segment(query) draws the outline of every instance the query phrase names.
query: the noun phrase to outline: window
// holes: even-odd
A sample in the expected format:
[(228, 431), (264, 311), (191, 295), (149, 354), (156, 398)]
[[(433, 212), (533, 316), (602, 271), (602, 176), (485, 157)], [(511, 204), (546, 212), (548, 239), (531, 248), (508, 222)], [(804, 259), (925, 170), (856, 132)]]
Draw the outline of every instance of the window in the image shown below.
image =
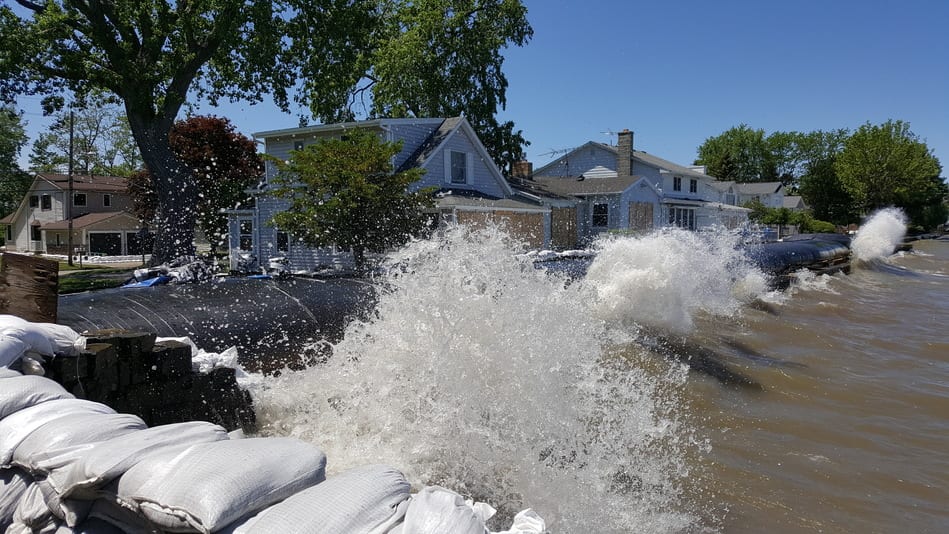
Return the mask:
[(689, 208), (675, 207), (669, 206), (669, 217), (668, 222), (670, 226), (674, 226), (685, 229), (691, 230), (695, 230), (695, 209)]
[(689, 192), (692, 193), (697, 193), (697, 180), (695, 179), (690, 179), (690, 183)]
[(31, 195), (29, 198), (29, 207), (31, 208), (35, 208), (39, 207), (39, 197), (36, 195)]
[(103, 203), (103, 207), (111, 207), (112, 203), (111, 202), (111, 195), (109, 194), (103, 194), (103, 199), (102, 197)]
[(674, 177), (673, 180), (673, 190), (676, 191), (681, 191), (682, 189), (682, 181), (681, 177)]
[(31, 225), (31, 241), (41, 241), (42, 235), (39, 225)]
[(8, 241), (12, 241), (13, 239), (13, 230), (12, 226), (7, 225), (9, 226), (6, 226), (6, 240)]
[(607, 227), (609, 219), (609, 205), (606, 203), (597, 203), (593, 205), (592, 218), (592, 226), (597, 227)]
[(82, 193), (75, 193), (73, 196), (73, 206), (82, 207), (86, 206), (86, 194)]
[(468, 184), (470, 179), (469, 174), (469, 161), (468, 154), (464, 152), (452, 151), (446, 151), (446, 165), (448, 173), (448, 181), (452, 184)]
[(287, 232), (277, 231), (276, 236), (276, 244), (277, 252), (282, 253), (289, 253), (289, 236)]
[(302, 141), (294, 141), (293, 145), (293, 149), (294, 151), (298, 151), (303, 150), (304, 146), (304, 142)]
[(253, 235), (253, 221), (248, 219), (239, 220), (239, 249), (243, 251), (252, 251), (254, 242)]
[(51, 202), (51, 197), (48, 193), (41, 196), (41, 210), (46, 211), (52, 209)]

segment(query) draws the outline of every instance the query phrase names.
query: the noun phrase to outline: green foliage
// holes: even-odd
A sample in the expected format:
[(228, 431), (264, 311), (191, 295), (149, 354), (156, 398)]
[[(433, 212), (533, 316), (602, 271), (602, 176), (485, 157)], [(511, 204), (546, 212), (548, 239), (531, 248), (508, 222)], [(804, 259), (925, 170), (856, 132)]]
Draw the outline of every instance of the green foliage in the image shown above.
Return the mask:
[(75, 108), (70, 119), (70, 112), (65, 109), (54, 114), (52, 125), (34, 142), (30, 160), (31, 168), (37, 172), (51, 172), (66, 173), (69, 161), (70, 139), (70, 124), (72, 120), (73, 140), (73, 166), (76, 173), (115, 176), (128, 176), (142, 167), (142, 158), (134, 139), (124, 112), (114, 101), (101, 95), (95, 95)]
[[(845, 143), (843, 149), (837, 158), (834, 167), (844, 188), (853, 197), (856, 204), (863, 213), (869, 213), (877, 209), (889, 206), (908, 208), (919, 208), (931, 204), (941, 204), (946, 193), (938, 187), (941, 165), (924, 142), (911, 132), (909, 123), (890, 120), (880, 125), (863, 124)], [(921, 224), (922, 221), (911, 219), (914, 224)]]
[(771, 208), (767, 207), (759, 201), (752, 201), (744, 205), (753, 211), (749, 214), (749, 220), (762, 224), (773, 225), (796, 225), (801, 233), (813, 233), (834, 232), (836, 227), (833, 223), (815, 219), (810, 213), (799, 211), (794, 211), (787, 208)]
[(698, 158), (693, 162), (697, 165), (705, 165), (709, 175), (714, 176), (723, 181), (750, 182), (760, 182), (777, 181), (777, 170), (763, 129), (753, 130), (744, 123), (726, 131), (718, 136), (707, 138), (698, 149)]
[(20, 170), (17, 161), (21, 150), (27, 139), (21, 116), (11, 106), (0, 106), (0, 218), (14, 211), (30, 186), (32, 180), (28, 174)]
[(424, 211), (434, 205), (431, 188), (409, 193), (410, 187), (420, 179), (425, 170), (418, 168), (393, 173), (391, 159), (401, 151), (401, 143), (384, 142), (376, 132), (355, 129), (344, 139), (324, 139), (299, 151), (293, 151), (288, 162), (274, 160), (280, 172), (272, 182), (276, 187), (274, 194), (289, 201), (289, 209), (275, 215), (272, 224), (311, 246), (317, 247), (333, 245), (352, 249), (357, 266), (363, 266), (365, 251), (380, 251), (403, 244), (426, 228), (429, 219)]
[[(239, 133), (227, 119), (210, 116), (196, 116), (175, 123), (168, 137), (174, 154), (191, 169), (190, 178), (201, 192), (196, 204), (198, 225), (209, 239), (213, 253), (225, 241), (227, 229), (227, 217), (222, 211), (249, 200), (246, 190), (258, 182), (263, 173), (263, 163), (252, 140)], [(142, 220), (151, 221), (156, 210), (158, 200), (152, 176), (146, 171), (132, 175), (129, 190), (133, 198), (135, 212)]]
[(531, 32), (525, 18), (526, 11), (519, 0), (211, 0), (188, 2), (161, 0), (113, 0), (105, 3), (82, 0), (17, 1), (31, 16), (22, 17), (6, 4), (0, 7), (0, 100), (10, 101), (18, 94), (42, 94), (49, 111), (62, 106), (66, 96), (84, 97), (96, 91), (106, 91), (121, 99), (145, 164), (154, 177), (159, 201), (156, 218), (159, 228), (152, 261), (161, 262), (183, 254), (193, 254), (194, 205), (200, 192), (188, 179), (189, 172), (169, 148), (168, 133), (190, 92), (214, 104), (221, 98), (259, 102), (266, 96), (287, 112), (292, 101), (309, 104), (315, 116), (326, 121), (355, 116), (356, 108), (371, 100), (372, 114), (391, 113), (396, 116), (465, 114), (487, 141), (507, 143), (505, 147), (488, 146), (497, 158), (520, 154), (523, 139), (510, 123), (498, 124), (492, 114), (503, 104), (507, 82), (501, 73), (501, 47), (526, 44)]

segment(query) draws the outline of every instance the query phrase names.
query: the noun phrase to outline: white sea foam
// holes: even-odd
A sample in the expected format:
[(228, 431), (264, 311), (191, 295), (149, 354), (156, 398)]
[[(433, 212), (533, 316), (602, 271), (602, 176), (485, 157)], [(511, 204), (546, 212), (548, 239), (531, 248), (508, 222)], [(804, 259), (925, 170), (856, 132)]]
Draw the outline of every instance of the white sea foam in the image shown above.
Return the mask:
[(907, 228), (907, 220), (905, 214), (897, 208), (887, 208), (879, 211), (870, 216), (864, 223), (853, 240), (851, 246), (855, 259), (865, 262), (869, 262), (882, 259), (892, 255), (896, 247), (904, 238)]
[(316, 443), (328, 453), (330, 471), (379, 461), (401, 468), (415, 485), (438, 484), (498, 507), (503, 514), (530, 507), (538, 511), (555, 532), (677, 532), (697, 528), (699, 520), (681, 494), (691, 470), (686, 455), (702, 451), (698, 439), (681, 423), (676, 393), (688, 376), (681, 366), (649, 371), (617, 355), (629, 352), (623, 331), (634, 330), (638, 323), (680, 329), (688, 328), (693, 312), (734, 314), (745, 293), (757, 291), (756, 277), (730, 245), (684, 232), (604, 241), (597, 246), (597, 256), (585, 280), (570, 281), (535, 267), (529, 256), (513, 254), (514, 244), (495, 227), (477, 231), (455, 226), (437, 238), (413, 243), (393, 256), (372, 319), (350, 325), (327, 364), (267, 380), (255, 394), (259, 421), (265, 433), (296, 436)]

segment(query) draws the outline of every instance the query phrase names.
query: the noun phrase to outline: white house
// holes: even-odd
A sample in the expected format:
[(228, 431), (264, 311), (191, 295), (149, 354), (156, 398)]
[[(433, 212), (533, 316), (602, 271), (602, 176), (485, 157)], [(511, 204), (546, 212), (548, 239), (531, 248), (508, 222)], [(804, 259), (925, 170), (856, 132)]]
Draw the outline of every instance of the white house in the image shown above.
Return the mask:
[[(73, 233), (72, 242), (77, 251), (96, 254), (113, 255), (140, 254), (142, 250), (141, 223), (131, 212), (132, 200), (127, 191), (127, 181), (123, 177), (74, 175), (71, 185), (67, 175), (42, 173), (35, 176), (32, 184), (15, 212), (0, 220), (0, 226), (5, 233), (6, 249), (12, 251), (57, 254), (66, 254), (70, 225)], [(150, 247), (150, 240), (146, 240), (145, 246)]]
[[(357, 128), (375, 131), (387, 141), (403, 141), (402, 151), (392, 159), (395, 169), (422, 168), (427, 172), (412, 186), (413, 190), (433, 186), (438, 189), (436, 210), (442, 220), (470, 224), (482, 224), (488, 220), (502, 220), (530, 248), (547, 247), (551, 240), (551, 208), (533, 194), (512, 188), (498, 169), (465, 117), (444, 118), (381, 119), (267, 131), (254, 134), (255, 139), (262, 143), (266, 154), (286, 161), (293, 150), (299, 150), (321, 139), (344, 136), (347, 130)], [(270, 223), (274, 214), (288, 207), (287, 201), (271, 194), (268, 182), (276, 170), (268, 164), (265, 180), (251, 191), (254, 201), (252, 205), (229, 211), (229, 236), (232, 268), (236, 267), (238, 256), (243, 253), (253, 253), (262, 265), (273, 256), (287, 256), (293, 270), (311, 270), (321, 266), (351, 264), (352, 254), (330, 247), (316, 249), (308, 247)]]
[(750, 210), (740, 207), (737, 189), (722, 186), (713, 177), (704, 173), (704, 168), (683, 166), (633, 148), (633, 132), (625, 130), (618, 134), (617, 147), (591, 141), (567, 153), (535, 171), (533, 180), (552, 192), (574, 196), (580, 199), (577, 214), (582, 241), (606, 231), (646, 231), (663, 226), (675, 226), (694, 230), (717, 225), (733, 228), (745, 222)]

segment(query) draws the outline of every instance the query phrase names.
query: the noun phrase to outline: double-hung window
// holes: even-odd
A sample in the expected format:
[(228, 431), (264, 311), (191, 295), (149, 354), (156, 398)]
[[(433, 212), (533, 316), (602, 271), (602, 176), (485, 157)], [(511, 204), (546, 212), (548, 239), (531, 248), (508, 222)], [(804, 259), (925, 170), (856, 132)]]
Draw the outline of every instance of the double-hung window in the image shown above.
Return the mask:
[(690, 179), (690, 183), (689, 192), (692, 193), (697, 193), (697, 180), (695, 179)]
[(674, 177), (673, 180), (673, 191), (682, 191), (682, 181), (681, 177)]
[(473, 176), (473, 161), (470, 153), (451, 150), (446, 150), (445, 155), (446, 182), (450, 184), (462, 185), (471, 184)]
[(41, 210), (48, 211), (52, 209), (51, 195), (47, 194), (43, 194), (40, 199), (41, 201)]

